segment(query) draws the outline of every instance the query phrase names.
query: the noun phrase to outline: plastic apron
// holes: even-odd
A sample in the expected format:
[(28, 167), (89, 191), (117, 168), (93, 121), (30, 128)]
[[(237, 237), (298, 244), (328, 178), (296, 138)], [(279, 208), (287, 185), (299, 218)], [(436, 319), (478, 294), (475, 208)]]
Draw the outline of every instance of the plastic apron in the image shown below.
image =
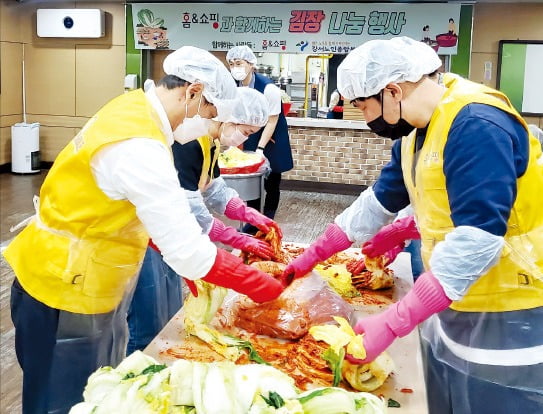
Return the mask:
[[(53, 414), (67, 413), (72, 406), (83, 400), (81, 391), (86, 386), (89, 376), (101, 366), (116, 366), (125, 358), (128, 339), (128, 328), (126, 317), (134, 292), (142, 261), (136, 272), (125, 286), (125, 291), (119, 304), (111, 312), (95, 314), (83, 314), (58, 310), (58, 324), (56, 334), (56, 342), (54, 346), (49, 381), (49, 401), (47, 413)], [(57, 230), (48, 228), (39, 218), (39, 197), (35, 196), (33, 200), (36, 214), (9, 230), (13, 231), (33, 221), (43, 230), (58, 234)]]
[(127, 356), (136, 350), (143, 350), (158, 334), (168, 322), (179, 310), (183, 305), (182, 279), (164, 262), (161, 253), (148, 246), (138, 280), (127, 316), (129, 332), (129, 339), (127, 347)]
[(49, 387), (49, 414), (63, 413), (77, 403), (82, 401), (81, 391), (85, 386), (90, 375), (101, 366), (116, 366), (125, 358), (128, 339), (128, 328), (126, 317), (130, 305), (137, 279), (137, 273), (127, 286), (124, 297), (119, 305), (111, 312), (103, 314), (87, 315), (60, 311), (58, 323), (57, 340), (54, 351)]

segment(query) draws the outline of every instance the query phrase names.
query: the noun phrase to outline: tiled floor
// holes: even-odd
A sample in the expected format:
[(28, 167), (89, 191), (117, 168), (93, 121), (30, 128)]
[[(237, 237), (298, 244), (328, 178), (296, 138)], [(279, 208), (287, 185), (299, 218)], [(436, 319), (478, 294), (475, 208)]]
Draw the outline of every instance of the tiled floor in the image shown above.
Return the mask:
[[(282, 228), (285, 240), (308, 244), (324, 231), (327, 224), (333, 220), (335, 216), (354, 201), (355, 196), (308, 192), (290, 191), (282, 191), (282, 197), (276, 219)], [(21, 382), (22, 374), (15, 357), (14, 346), (14, 331), (10, 316), (9, 303), (10, 288), (14, 273), (2, 258), (0, 265), (0, 329), (1, 333), (0, 414), (17, 414), (21, 412), (20, 402)], [(0, 174), (0, 241), (3, 246), (15, 235), (9, 232), (10, 227), (16, 224), (33, 214), (32, 196), (38, 193), (41, 184), (46, 175), (46, 171), (35, 175), (15, 175), (7, 173)]]

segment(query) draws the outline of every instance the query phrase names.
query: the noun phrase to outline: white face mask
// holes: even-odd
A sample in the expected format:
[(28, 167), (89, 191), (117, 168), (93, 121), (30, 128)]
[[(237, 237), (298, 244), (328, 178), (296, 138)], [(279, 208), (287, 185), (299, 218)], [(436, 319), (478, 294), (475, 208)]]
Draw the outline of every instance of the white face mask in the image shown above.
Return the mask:
[(241, 144), (246, 141), (248, 137), (241, 132), (238, 128), (237, 125), (234, 130), (230, 135), (226, 135), (223, 128), (220, 139), (222, 145), (229, 146), (237, 146)]
[(231, 69), (231, 73), (234, 79), (238, 81), (240, 81), (244, 80), (247, 76), (247, 74), (248, 74), (243, 66), (236, 66)]
[[(202, 97), (200, 97), (197, 114), (192, 117), (186, 117), (180, 125), (173, 132), (174, 139), (181, 144), (185, 144), (198, 138), (202, 136), (208, 135), (208, 131), (211, 125), (211, 119), (202, 118), (199, 114), (200, 106)], [(184, 113), (188, 113), (188, 104), (186, 104), (186, 112)]]

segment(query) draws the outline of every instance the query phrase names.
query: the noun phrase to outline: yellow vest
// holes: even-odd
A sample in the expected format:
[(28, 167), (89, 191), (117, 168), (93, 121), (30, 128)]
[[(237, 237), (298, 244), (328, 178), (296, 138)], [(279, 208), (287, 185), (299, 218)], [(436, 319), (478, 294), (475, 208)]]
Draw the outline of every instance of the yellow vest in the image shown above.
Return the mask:
[(90, 163), (94, 154), (106, 145), (135, 137), (145, 137), (155, 139), (169, 146), (160, 127), (160, 119), (140, 89), (114, 98), (97, 113), (59, 154), (47, 176), (40, 191), (40, 205), (35, 219), (10, 243), (4, 254), (24, 289), (37, 300), (51, 307), (75, 313), (92, 314), (112, 311), (119, 304), (130, 281), (138, 272), (148, 241), (148, 235), (137, 216), (134, 205), (126, 200), (113, 200), (106, 196), (97, 185), (92, 173)]
[(527, 169), (523, 176), (517, 179), (517, 195), (508, 221), (504, 247), (499, 262), (473, 284), (463, 298), (450, 306), (453, 310), (479, 312), (495, 312), (528, 309), (543, 306), (543, 199), (543, 161), (540, 142), (529, 132), (525, 122), (502, 93), (487, 87), (457, 77), (445, 77), (446, 92), (432, 115), (424, 144), (419, 153), (415, 171), (415, 183), (412, 177), (412, 168), (414, 160), (415, 131), (402, 140), (402, 168), (405, 182), (421, 233), (423, 260), (427, 268), (430, 256), (435, 245), (444, 239), (446, 234), (453, 230), (443, 166), (443, 153), (452, 122), (463, 107), (471, 103), (481, 103), (496, 107), (514, 116), (527, 129), (529, 136), (529, 159)]
[[(199, 191), (203, 191), (210, 185), (213, 180), (213, 170), (218, 159), (220, 152), (220, 141), (217, 139), (213, 139), (211, 136), (207, 135), (198, 138), (197, 141), (201, 147), (203, 158), (202, 168), (199, 180), (198, 187)], [(214, 145), (215, 149), (213, 160), (211, 157), (211, 150)]]

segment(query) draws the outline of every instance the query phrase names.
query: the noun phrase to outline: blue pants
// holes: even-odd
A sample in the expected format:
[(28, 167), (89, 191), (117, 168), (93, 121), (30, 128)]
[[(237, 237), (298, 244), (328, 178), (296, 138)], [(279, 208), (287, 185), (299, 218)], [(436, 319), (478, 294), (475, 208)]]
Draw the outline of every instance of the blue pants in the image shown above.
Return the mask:
[(15, 279), (11, 289), (11, 314), (15, 329), (15, 349), (18, 361), (23, 371), (22, 410), (23, 414), (67, 413), (72, 406), (83, 400), (83, 390), (91, 373), (101, 366), (115, 366), (124, 358), (126, 343), (126, 304), (122, 303), (115, 311), (106, 314), (90, 315), (77, 314), (52, 308), (38, 301), (29, 295)]
[(418, 276), (424, 272), (424, 266), (422, 261), (421, 252), (421, 240), (411, 240), (408, 246), (405, 247), (404, 251), (409, 252), (411, 256), (411, 263), (412, 273), (415, 281), (418, 277)]
[(180, 309), (183, 303), (181, 285), (181, 279), (163, 260), (161, 254), (151, 248), (147, 248), (143, 263), (132, 301), (127, 316), (129, 331), (129, 337), (127, 349), (127, 356), (136, 350), (142, 350), (153, 340), (166, 324)]
[(543, 394), (533, 392), (523, 391), (517, 388), (511, 388), (473, 377), (458, 371), (448, 365), (436, 360), (427, 342), (422, 340), (423, 348), (426, 359), (426, 378), (429, 414), (506, 414), (515, 413), (530, 414), (543, 413)]

